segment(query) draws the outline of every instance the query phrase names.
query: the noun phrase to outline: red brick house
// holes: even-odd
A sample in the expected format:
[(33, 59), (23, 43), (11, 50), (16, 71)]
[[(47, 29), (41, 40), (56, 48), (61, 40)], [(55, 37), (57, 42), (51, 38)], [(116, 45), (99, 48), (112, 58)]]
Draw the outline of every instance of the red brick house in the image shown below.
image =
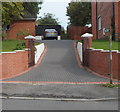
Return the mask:
[(104, 31), (105, 28), (110, 28), (111, 25), (111, 23), (114, 28), (114, 35), (113, 39), (118, 40), (118, 37), (120, 37), (120, 1), (118, 2), (92, 2), (92, 32), (94, 36), (94, 40), (95, 39), (105, 38), (110, 35), (109, 34), (108, 32), (105, 36)]
[(7, 34), (7, 39), (25, 39), (23, 38), (27, 35), (31, 35), (35, 36), (35, 32), (36, 18), (30, 18), (32, 17), (28, 18), (24, 17), (23, 19), (14, 19), (11, 23), (7, 28), (6, 30)]

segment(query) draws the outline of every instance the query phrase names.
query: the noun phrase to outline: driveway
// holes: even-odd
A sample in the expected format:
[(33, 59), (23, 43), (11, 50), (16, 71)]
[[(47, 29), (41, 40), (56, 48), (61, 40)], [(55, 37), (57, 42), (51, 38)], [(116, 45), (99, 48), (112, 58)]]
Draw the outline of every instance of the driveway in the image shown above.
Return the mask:
[[(21, 75), (22, 76), (17, 76), (17, 77), (5, 80), (3, 81), (45, 81), (66, 82), (108, 82), (109, 80), (95, 75), (90, 72), (85, 70), (84, 68), (80, 68), (78, 65), (75, 54), (74, 47), (74, 41), (72, 40), (45, 40), (41, 42), (44, 42), (47, 46), (47, 51), (41, 63), (38, 67), (34, 68), (26, 73)], [(40, 42), (42, 41), (37, 41)]]

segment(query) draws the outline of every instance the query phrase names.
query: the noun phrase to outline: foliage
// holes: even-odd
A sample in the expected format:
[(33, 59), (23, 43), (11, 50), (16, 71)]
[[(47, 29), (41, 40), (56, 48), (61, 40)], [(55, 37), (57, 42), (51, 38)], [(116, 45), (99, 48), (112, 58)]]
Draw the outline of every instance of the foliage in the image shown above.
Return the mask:
[(25, 48), (25, 43), (18, 43), (14, 49), (12, 50), (21, 50)]
[(40, 8), (41, 8), (40, 5), (41, 3), (42, 5), (42, 1), (40, 0), (40, 2), (10, 2), (10, 0), (7, 1), (9, 2), (2, 2), (2, 8), (0, 8), (0, 11), (2, 11), (2, 32), (3, 30), (4, 34), (3, 36), (2, 34), (2, 39), (4, 39), (6, 34), (5, 33), (7, 32), (4, 32), (6, 29), (6, 26), (10, 24), (13, 19), (21, 19), (26, 16), (32, 15), (32, 17), (36, 17), (38, 13)]
[(46, 13), (48, 14), (44, 14), (44, 17), (41, 17), (41, 18), (37, 20), (37, 24), (40, 25), (58, 25), (59, 23), (57, 18), (54, 17), (56, 16), (50, 13)]
[(110, 88), (120, 87), (119, 86), (118, 84), (112, 84), (106, 83), (108, 84), (102, 84), (102, 86)]
[(91, 2), (73, 2), (69, 3), (69, 6), (67, 8), (67, 14), (66, 15), (70, 17), (68, 18), (70, 21), (69, 25), (70, 23), (70, 25), (79, 26), (85, 26), (86, 24), (90, 24), (91, 22)]
[[(25, 44), (24, 45), (25, 41), (23, 40), (3, 40), (2, 43), (2, 52), (6, 52), (15, 50), (16, 49), (20, 49), (25, 48), (23, 47)], [(21, 47), (17, 47), (17, 46), (21, 46), (22, 44), (22, 48)]]
[(34, 16), (38, 16), (36, 15), (38, 14), (40, 9), (41, 9), (40, 5), (42, 4), (42, 1), (38, 2), (23, 2), (24, 11), (25, 15), (30, 14)]
[(11, 21), (14, 17), (19, 18), (23, 18), (21, 17), (25, 14), (23, 12), (24, 8), (22, 4), (24, 3), (21, 2), (2, 2), (2, 25), (4, 26), (10, 24)]
[(20, 30), (17, 34), (16, 38), (19, 39), (20, 39), (21, 35), (23, 37), (30, 35), (32, 35), (33, 31), (25, 32), (24, 30)]

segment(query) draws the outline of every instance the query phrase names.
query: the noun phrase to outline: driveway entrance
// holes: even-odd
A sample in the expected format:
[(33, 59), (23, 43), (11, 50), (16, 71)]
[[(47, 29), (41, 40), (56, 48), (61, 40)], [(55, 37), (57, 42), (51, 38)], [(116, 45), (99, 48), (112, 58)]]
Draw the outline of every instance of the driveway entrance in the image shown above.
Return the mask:
[[(5, 81), (44, 81), (66, 82), (108, 82), (109, 80), (95, 75), (90, 72), (85, 70), (85, 69), (79, 67), (76, 58), (74, 48), (74, 41), (72, 40), (62, 40), (56, 41), (58, 40), (45, 40), (41, 42), (44, 42), (47, 46), (47, 51), (41, 63), (38, 67), (34, 68), (26, 73), (21, 75), (14, 78), (8, 79)], [(42, 41), (37, 41), (40, 42)]]

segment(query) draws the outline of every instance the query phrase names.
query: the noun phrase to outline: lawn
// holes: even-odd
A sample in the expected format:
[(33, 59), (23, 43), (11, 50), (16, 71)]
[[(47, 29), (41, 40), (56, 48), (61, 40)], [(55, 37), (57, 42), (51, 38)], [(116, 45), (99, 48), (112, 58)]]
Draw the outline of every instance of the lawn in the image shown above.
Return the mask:
[[(0, 41), (0, 46), (2, 43), (2, 52), (8, 52), (16, 50), (23, 50), (25, 47), (25, 40), (5, 40), (1, 42)], [(35, 42), (35, 46), (36, 45), (42, 44), (40, 43)]]
[[(96, 49), (100, 49), (109, 50), (109, 41), (107, 40), (93, 40), (92, 45), (92, 47)], [(118, 44), (120, 44), (120, 42), (114, 41), (112, 41), (112, 50), (118, 50)]]
[[(109, 50), (109, 40), (93, 40), (92, 43), (92, 48), (99, 49)], [(112, 41), (112, 50), (119, 50), (120, 52), (120, 50), (118, 46), (119, 44), (120, 46), (120, 42), (114, 41)], [(78, 41), (81, 42), (83, 41)]]
[(17, 50), (21, 50), (25, 48), (25, 41), (23, 40), (5, 40), (3, 41), (2, 42), (2, 52), (6, 52), (13, 51), (16, 49)]

